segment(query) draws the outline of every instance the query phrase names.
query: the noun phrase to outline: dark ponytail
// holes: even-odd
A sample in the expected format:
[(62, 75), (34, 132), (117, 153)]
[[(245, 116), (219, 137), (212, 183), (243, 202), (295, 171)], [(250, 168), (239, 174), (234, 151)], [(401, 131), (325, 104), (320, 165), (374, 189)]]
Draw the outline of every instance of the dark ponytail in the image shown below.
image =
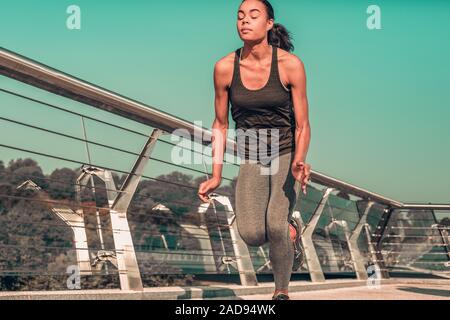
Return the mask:
[[(291, 34), (283, 25), (278, 23), (274, 23), (273, 27), (268, 33), (268, 42), (269, 44), (280, 48), (289, 52), (294, 51), (294, 46), (292, 43)], [(259, 0), (265, 5), (269, 20), (270, 19), (275, 20), (275, 16), (273, 7), (268, 0)], [(244, 2), (245, 0), (241, 1)]]
[(278, 23), (275, 23), (272, 30), (269, 31), (268, 36), (268, 42), (272, 45), (278, 47), (287, 51), (290, 52), (294, 50), (294, 46), (291, 41), (291, 39), (290, 32), (282, 25)]

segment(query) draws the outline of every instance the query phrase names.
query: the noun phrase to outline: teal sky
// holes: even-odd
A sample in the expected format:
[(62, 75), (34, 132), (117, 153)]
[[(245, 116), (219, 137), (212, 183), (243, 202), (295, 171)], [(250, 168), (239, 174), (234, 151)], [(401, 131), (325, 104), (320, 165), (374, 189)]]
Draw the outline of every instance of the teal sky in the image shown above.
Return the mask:
[[(450, 1), (397, 1), (273, 0), (277, 21), (285, 25), (293, 34), (296, 55), (302, 59), (306, 67), (312, 136), (308, 159), (315, 170), (400, 201), (450, 203), (450, 62)], [(214, 116), (213, 66), (216, 61), (242, 45), (235, 27), (237, 9), (241, 0), (143, 1), (44, 1), (2, 0), (0, 14), (0, 46), (190, 121), (202, 121), (204, 127), (211, 127)], [(32, 124), (36, 124), (81, 137), (79, 118), (38, 107), (0, 92), (1, 116)], [(0, 133), (2, 144), (20, 145), (26, 148), (78, 159), (85, 146), (81, 143), (69, 144), (48, 134), (38, 133), (0, 120)], [(57, 104), (71, 110), (99, 117), (148, 134), (148, 128), (35, 89), (0, 76), (0, 86)], [(86, 127), (94, 139), (138, 151), (146, 139), (92, 124)], [(113, 156), (98, 149), (92, 151), (92, 160), (125, 170), (129, 169), (134, 161), (132, 156)], [(382, 30), (369, 30), (366, 26), (366, 8), (372, 4), (380, 5)], [(66, 7), (76, 3), (81, 9), (81, 30), (66, 29)], [(6, 162), (23, 154), (0, 147), (0, 159)], [(42, 158), (44, 170), (68, 165)], [(230, 117), (230, 127), (235, 126)], [(229, 176), (236, 172), (230, 169)]]

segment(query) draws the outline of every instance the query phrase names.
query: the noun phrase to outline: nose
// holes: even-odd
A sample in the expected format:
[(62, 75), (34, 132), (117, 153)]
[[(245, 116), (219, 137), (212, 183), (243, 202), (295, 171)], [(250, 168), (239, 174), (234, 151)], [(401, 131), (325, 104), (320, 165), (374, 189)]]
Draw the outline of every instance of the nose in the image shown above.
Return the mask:
[(248, 24), (249, 22), (249, 18), (250, 17), (246, 16), (242, 19), (242, 25)]

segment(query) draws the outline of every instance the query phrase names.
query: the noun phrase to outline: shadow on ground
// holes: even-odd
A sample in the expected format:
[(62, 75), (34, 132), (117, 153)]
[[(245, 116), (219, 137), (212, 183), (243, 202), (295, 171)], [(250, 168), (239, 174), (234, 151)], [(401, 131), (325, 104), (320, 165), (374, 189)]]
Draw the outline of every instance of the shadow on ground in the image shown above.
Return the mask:
[(217, 287), (213, 286), (209, 287), (206, 291), (203, 287), (189, 286), (191, 287), (182, 287), (185, 291), (183, 294), (178, 296), (177, 300), (193, 299), (192, 293), (193, 289), (197, 288), (198, 289), (203, 289), (202, 294), (202, 298), (205, 299), (221, 298), (228, 299), (238, 300), (242, 300), (241, 298), (237, 297), (233, 290), (226, 288), (217, 286)]
[(450, 290), (435, 289), (429, 288), (406, 287), (402, 287), (397, 289), (403, 291), (416, 293), (421, 294), (439, 296), (446, 297), (450, 297)]

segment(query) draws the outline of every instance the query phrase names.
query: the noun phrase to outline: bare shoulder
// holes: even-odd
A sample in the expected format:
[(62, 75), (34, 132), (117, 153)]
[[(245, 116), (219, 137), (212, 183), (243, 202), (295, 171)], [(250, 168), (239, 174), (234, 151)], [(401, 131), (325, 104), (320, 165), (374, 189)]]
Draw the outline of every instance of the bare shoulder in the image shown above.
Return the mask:
[(219, 71), (226, 71), (223, 69), (227, 69), (228, 66), (228, 69), (231, 65), (231, 68), (234, 64), (235, 53), (234, 51), (230, 53), (218, 60), (215, 65), (215, 69)]
[(214, 69), (214, 76), (217, 84), (221, 85), (222, 86), (229, 86), (231, 83), (233, 75), (235, 55), (234, 51), (219, 59), (215, 64)]
[(280, 48), (278, 48), (279, 64), (282, 65), (282, 68), (289, 72), (304, 72), (304, 64), (302, 60), (296, 55)]

